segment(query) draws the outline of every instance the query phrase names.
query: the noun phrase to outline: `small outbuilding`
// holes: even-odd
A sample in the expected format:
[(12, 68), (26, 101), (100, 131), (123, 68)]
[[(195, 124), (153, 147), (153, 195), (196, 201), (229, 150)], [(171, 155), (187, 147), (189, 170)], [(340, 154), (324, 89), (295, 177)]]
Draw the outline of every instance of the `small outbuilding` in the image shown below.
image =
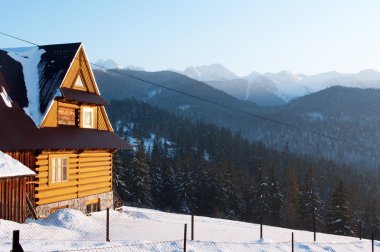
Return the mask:
[(26, 215), (27, 211), (27, 183), (32, 180), (35, 175), (33, 171), (18, 161), (14, 159), (8, 155), (0, 151), (0, 218), (2, 219), (20, 222), (21, 223), (25, 222)]

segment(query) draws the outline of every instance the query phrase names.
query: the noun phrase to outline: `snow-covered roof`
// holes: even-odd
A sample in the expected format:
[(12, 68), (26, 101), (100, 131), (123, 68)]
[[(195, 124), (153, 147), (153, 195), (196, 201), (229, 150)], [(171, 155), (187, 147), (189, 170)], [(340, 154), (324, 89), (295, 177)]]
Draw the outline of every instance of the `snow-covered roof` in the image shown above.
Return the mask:
[(24, 165), (18, 161), (14, 159), (8, 155), (0, 151), (0, 178), (8, 177), (25, 176), (35, 175), (35, 172), (34, 172)]
[(60, 96), (60, 86), (75, 56), (82, 43), (74, 43), (70, 44), (65, 44), (38, 46), (18, 48), (9, 48), (0, 50), (0, 72), (3, 72), (4, 78), (8, 81), (6, 89), (10, 90), (9, 95), (11, 99), (15, 99), (25, 112), (33, 121), (37, 127), (39, 127), (55, 97)]

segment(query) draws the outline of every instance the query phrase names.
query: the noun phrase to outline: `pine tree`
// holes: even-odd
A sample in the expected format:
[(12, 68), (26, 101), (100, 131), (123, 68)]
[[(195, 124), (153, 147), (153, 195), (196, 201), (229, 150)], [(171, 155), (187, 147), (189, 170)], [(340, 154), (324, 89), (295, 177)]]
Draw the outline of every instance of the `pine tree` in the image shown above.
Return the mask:
[(127, 155), (125, 150), (118, 150), (113, 156), (113, 174), (112, 178), (113, 182), (113, 187), (118, 193), (122, 198), (125, 198), (125, 194), (127, 190), (126, 183), (125, 170), (128, 169), (127, 164)]
[(154, 207), (161, 209), (164, 207), (163, 204), (161, 196), (163, 192), (163, 176), (162, 161), (161, 163), (162, 157), (162, 149), (159, 140), (160, 139), (156, 136), (154, 139), (151, 155), (150, 162), (150, 174), (152, 182), (152, 203)]
[(151, 178), (149, 172), (149, 167), (147, 157), (145, 151), (144, 142), (140, 138), (137, 150), (135, 156), (130, 165), (130, 171), (128, 181), (128, 191), (130, 192), (129, 199), (133, 205), (140, 207), (152, 207), (151, 182)]
[(196, 205), (197, 201), (197, 194), (198, 196), (196, 185), (193, 180), (193, 164), (191, 154), (188, 150), (184, 149), (184, 154), (176, 157), (177, 176), (176, 179), (176, 205), (178, 210), (183, 213), (192, 213), (197, 210), (198, 206)]
[(308, 170), (305, 176), (303, 184), (301, 191), (301, 213), (302, 217), (303, 227), (309, 230), (313, 230), (314, 221), (317, 226), (320, 226), (324, 224), (323, 215), (323, 203), (318, 194), (315, 181), (313, 168), (311, 166)]
[(338, 185), (332, 194), (330, 200), (327, 211), (326, 222), (326, 227), (328, 232), (339, 235), (353, 235), (352, 227), (350, 221), (352, 217), (351, 214), (350, 204), (347, 199), (347, 192), (342, 181), (340, 181)]
[(168, 146), (165, 140), (161, 163), (162, 175), (162, 189), (161, 200), (163, 207), (163, 209), (167, 211), (171, 211), (175, 210), (176, 196), (175, 192), (176, 186), (175, 187), (176, 176), (175, 172), (173, 168), (173, 165), (169, 156), (168, 147)]
[(378, 207), (376, 198), (371, 198), (370, 197), (366, 205), (364, 213), (364, 217), (362, 225), (363, 227), (363, 235), (368, 238), (370, 238), (372, 233), (377, 234), (379, 234), (380, 228), (380, 220), (379, 209)]
[(237, 219), (238, 207), (239, 209), (238, 200), (239, 196), (237, 193), (236, 187), (234, 181), (235, 179), (232, 170), (231, 164), (223, 163), (218, 171), (217, 196), (217, 207), (218, 211), (217, 216), (221, 218), (233, 219)]
[(297, 175), (296, 168), (295, 164), (293, 163), (290, 168), (287, 175), (285, 183), (285, 196), (283, 212), (283, 216), (282, 216), (284, 223), (285, 227), (292, 228), (299, 228), (300, 218), (300, 195)]
[(281, 226), (282, 222), (281, 213), (284, 197), (279, 188), (278, 182), (274, 172), (274, 168), (272, 167), (270, 171), (270, 174), (268, 184), (268, 195), (269, 217), (269, 224), (277, 226)]
[(264, 170), (263, 163), (260, 159), (257, 169), (257, 174), (255, 178), (254, 197), (254, 207), (255, 217), (256, 221), (264, 220), (268, 215), (269, 214), (268, 189), (268, 184), (267, 179), (264, 174)]

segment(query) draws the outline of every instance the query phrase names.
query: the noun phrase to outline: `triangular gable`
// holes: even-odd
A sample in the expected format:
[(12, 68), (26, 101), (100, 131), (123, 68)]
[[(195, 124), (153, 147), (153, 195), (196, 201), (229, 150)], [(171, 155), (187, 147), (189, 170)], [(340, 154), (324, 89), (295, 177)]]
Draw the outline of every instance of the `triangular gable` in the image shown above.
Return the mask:
[[(62, 83), (60, 87), (63, 88), (70, 88), (95, 93), (98, 95), (100, 95), (98, 88), (89, 63), (86, 56), (83, 46), (81, 46), (78, 51), (74, 58), (70, 68), (66, 75), (66, 76)], [(79, 82), (78, 78), (83, 85), (82, 87), (75, 84)]]
[[(61, 92), (63, 97), (68, 98), (71, 96), (76, 95), (83, 96), (87, 93), (86, 97), (92, 95), (101, 99), (99, 90), (97, 85), (91, 68), (86, 56), (85, 51), (82, 45), (81, 45), (72, 61), (71, 65), (67, 72), (65, 77), (60, 86)], [(101, 103), (93, 101), (89, 104), (97, 104), (98, 108), (96, 115), (97, 121), (96, 125), (98, 130), (113, 131), (113, 129), (106, 113), (104, 106), (99, 106), (100, 104), (104, 105), (106, 103)], [(55, 127), (59, 125), (56, 118), (58, 106), (57, 101), (51, 106), (51, 109), (45, 119), (42, 127)], [(93, 97), (88, 97), (86, 98), (94, 100)], [(77, 108), (80, 110), (83, 107), (81, 106)], [(71, 93), (78, 92), (70, 95), (70, 89)], [(76, 101), (80, 101), (77, 97)]]

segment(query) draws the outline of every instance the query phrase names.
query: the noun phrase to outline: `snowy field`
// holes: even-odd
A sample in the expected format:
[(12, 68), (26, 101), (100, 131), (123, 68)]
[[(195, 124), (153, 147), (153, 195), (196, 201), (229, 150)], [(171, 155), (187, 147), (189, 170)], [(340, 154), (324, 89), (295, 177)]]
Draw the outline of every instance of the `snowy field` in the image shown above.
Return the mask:
[[(23, 247), (24, 251), (183, 251), (184, 229), (184, 223), (188, 224), (187, 238), (191, 238), (190, 225), (191, 219), (189, 215), (171, 214), (153, 210), (128, 207), (124, 207), (122, 211), (110, 211), (110, 242), (106, 242), (106, 211), (94, 213), (89, 217), (78, 211), (69, 209), (58, 210), (45, 220), (28, 220), (26, 224), (20, 224), (8, 221), (0, 220), (0, 251), (10, 251), (12, 242), (12, 230), (20, 230), (20, 242)], [(186, 251), (291, 251), (291, 233), (294, 232), (295, 242), (295, 251), (342, 251), (346, 252), (353, 251), (371, 251), (371, 241), (354, 238), (317, 233), (317, 242), (313, 242), (313, 233), (274, 227), (264, 226), (263, 233), (264, 239), (260, 240), (260, 225), (254, 224), (195, 216), (194, 241), (188, 241)], [(375, 241), (375, 251), (380, 251), (380, 242)]]

